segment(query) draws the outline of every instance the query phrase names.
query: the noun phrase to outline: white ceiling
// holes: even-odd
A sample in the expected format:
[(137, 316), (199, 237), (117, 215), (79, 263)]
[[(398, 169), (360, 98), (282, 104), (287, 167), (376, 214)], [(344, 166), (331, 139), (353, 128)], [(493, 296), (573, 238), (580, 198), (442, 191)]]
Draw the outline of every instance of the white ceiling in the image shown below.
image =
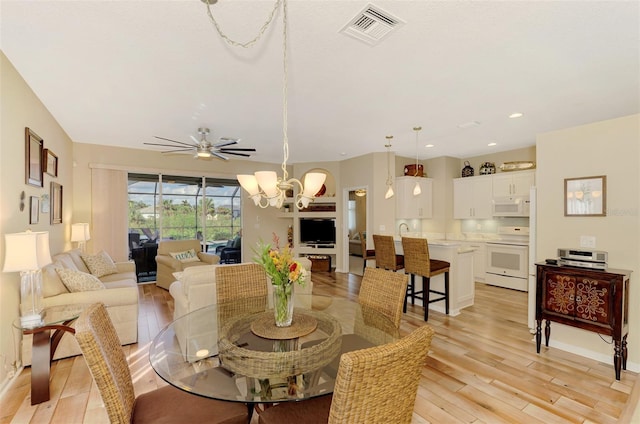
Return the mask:
[[(393, 135), (393, 150), (404, 156), (416, 156), (415, 126), (421, 125), (419, 155), (421, 159), (443, 156), (466, 157), (535, 145), (535, 134), (640, 112), (640, 1), (371, 1), (374, 5), (407, 22), (375, 47), (339, 33), (340, 29), (369, 3), (364, 1), (289, 0), (289, 125), (290, 163), (341, 160), (373, 151), (384, 151), (385, 135)], [(201, 126), (212, 128), (212, 139), (223, 136), (242, 138), (241, 147), (257, 147), (254, 160), (274, 162), (282, 161), (282, 23), (280, 14), (259, 42), (249, 50), (226, 45), (215, 31), (200, 0), (146, 1), (0, 1), (1, 48), (74, 142), (143, 148), (156, 135), (188, 142)], [(226, 34), (243, 42), (255, 36), (275, 3), (270, 0), (221, 0), (211, 8)], [(464, 129), (457, 126), (474, 120), (479, 126)], [(511, 112), (524, 112), (522, 119), (508, 119)]]

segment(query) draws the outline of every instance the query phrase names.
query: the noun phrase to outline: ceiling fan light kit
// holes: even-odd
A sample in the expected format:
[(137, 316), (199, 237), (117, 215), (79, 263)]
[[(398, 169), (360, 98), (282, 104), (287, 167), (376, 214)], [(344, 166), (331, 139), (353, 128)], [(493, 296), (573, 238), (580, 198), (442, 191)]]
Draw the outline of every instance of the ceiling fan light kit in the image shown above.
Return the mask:
[(288, 93), (287, 54), (287, 0), (276, 0), (273, 10), (267, 20), (262, 26), (257, 36), (250, 41), (245, 43), (234, 41), (224, 34), (216, 21), (210, 8), (211, 0), (202, 0), (207, 6), (208, 14), (215, 28), (221, 37), (229, 44), (233, 46), (247, 48), (251, 46), (260, 39), (272, 21), (278, 8), (282, 4), (283, 42), (283, 161), (281, 166), (283, 175), (279, 177), (275, 171), (258, 171), (253, 174), (241, 174), (237, 175), (239, 183), (253, 201), (255, 205), (265, 209), (270, 206), (281, 209), (286, 198), (287, 191), (297, 188), (297, 192), (294, 203), (298, 209), (306, 208), (314, 199), (315, 195), (320, 189), (326, 178), (326, 174), (319, 172), (311, 172), (306, 174), (303, 183), (297, 179), (288, 177), (287, 165), (288, 155), (288, 129), (287, 112), (288, 108), (287, 97)]

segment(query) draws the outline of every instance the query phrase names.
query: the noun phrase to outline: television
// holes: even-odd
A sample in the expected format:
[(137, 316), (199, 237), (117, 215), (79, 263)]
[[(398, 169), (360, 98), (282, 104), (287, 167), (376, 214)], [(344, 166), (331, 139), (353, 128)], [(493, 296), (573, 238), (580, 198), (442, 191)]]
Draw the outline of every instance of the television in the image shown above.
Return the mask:
[(336, 235), (335, 220), (328, 218), (303, 218), (299, 220), (300, 228), (300, 242), (306, 244), (335, 245), (336, 241)]

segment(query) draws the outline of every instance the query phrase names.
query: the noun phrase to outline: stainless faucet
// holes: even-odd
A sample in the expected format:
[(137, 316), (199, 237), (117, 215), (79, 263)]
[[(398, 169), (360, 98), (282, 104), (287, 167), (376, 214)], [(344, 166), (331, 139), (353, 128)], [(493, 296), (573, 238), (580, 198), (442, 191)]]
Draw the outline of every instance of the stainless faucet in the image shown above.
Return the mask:
[(402, 227), (405, 226), (407, 231), (408, 232), (409, 232), (409, 228), (408, 224), (407, 224), (403, 222), (399, 226), (399, 234), (401, 237), (402, 233)]

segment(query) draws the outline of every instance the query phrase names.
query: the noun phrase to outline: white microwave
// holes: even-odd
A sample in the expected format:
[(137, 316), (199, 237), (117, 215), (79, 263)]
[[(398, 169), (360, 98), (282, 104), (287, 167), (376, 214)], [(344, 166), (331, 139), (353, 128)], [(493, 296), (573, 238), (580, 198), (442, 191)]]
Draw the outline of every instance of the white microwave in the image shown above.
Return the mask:
[(499, 197), (493, 199), (493, 206), (492, 215), (500, 217), (528, 217), (530, 213), (530, 198), (527, 196), (515, 196), (511, 197)]

